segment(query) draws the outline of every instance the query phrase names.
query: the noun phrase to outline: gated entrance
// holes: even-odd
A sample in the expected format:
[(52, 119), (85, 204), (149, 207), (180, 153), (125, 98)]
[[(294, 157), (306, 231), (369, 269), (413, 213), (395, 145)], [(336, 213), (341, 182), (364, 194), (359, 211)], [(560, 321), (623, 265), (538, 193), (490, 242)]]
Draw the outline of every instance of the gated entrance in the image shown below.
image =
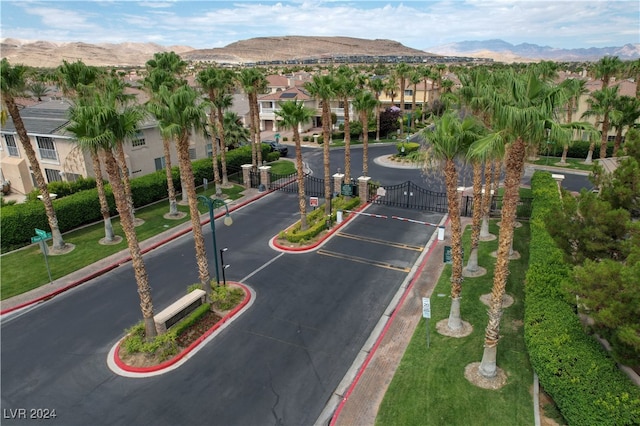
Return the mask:
[(389, 186), (380, 186), (371, 184), (369, 188), (373, 204), (374, 203), (397, 207), (422, 210), (434, 212), (447, 213), (447, 200), (446, 193), (434, 192), (421, 187), (410, 181), (400, 184)]

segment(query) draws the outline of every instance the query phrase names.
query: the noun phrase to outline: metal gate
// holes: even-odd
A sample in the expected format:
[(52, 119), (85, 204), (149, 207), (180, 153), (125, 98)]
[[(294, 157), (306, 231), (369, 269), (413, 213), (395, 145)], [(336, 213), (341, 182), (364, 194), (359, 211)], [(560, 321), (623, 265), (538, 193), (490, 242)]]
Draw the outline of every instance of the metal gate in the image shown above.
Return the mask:
[[(273, 189), (285, 192), (294, 193), (298, 193), (297, 174), (285, 175), (281, 175), (271, 174), (270, 178), (272, 187)], [(325, 194), (324, 189), (324, 179), (315, 177), (309, 174), (305, 174), (304, 178), (305, 196), (324, 197)]]
[(385, 187), (374, 185), (370, 185), (369, 189), (374, 203), (404, 208), (423, 210), (433, 212), (447, 213), (447, 200), (446, 193), (434, 192), (418, 186), (410, 181), (401, 184)]

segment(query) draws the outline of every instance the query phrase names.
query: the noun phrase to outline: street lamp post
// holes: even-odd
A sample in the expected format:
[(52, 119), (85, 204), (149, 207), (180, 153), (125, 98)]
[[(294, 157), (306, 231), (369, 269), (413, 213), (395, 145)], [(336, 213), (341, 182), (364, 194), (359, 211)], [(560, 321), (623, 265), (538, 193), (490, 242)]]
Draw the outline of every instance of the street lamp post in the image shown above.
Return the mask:
[(226, 214), (224, 220), (224, 224), (227, 226), (232, 226), (233, 220), (229, 214), (228, 205), (223, 200), (216, 198), (212, 199), (202, 195), (198, 195), (197, 199), (208, 207), (210, 219), (210, 225), (212, 232), (213, 249), (214, 257), (216, 280), (216, 284), (219, 285), (220, 281), (219, 267), (217, 253), (217, 246), (215, 228), (215, 217), (214, 212), (215, 208), (224, 206), (226, 210)]
[(222, 268), (222, 274), (223, 282), (223, 286), (226, 286), (226, 280), (225, 271), (227, 267), (229, 267), (230, 266), (224, 263), (223, 253), (227, 251), (229, 249), (225, 247), (226, 248), (220, 249), (220, 261)]

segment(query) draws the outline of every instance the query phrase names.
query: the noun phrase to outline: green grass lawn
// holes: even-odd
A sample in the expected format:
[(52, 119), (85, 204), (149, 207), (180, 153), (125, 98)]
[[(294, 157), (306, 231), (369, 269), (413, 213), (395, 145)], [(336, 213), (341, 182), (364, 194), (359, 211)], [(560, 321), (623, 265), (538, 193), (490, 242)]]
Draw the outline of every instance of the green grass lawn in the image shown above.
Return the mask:
[[(489, 254), (497, 249), (497, 240), (480, 243), (479, 265), (487, 268), (488, 273), (482, 277), (466, 278), (463, 283), (461, 310), (462, 319), (474, 325), (472, 334), (463, 338), (453, 338), (440, 335), (435, 328), (437, 322), (448, 317), (450, 305), (450, 264), (446, 266), (431, 297), (431, 307), (432, 317), (429, 321), (430, 345), (427, 349), (425, 319), (421, 320), (397, 370), (378, 412), (376, 425), (414, 425), (418, 426), (439, 425), (502, 425), (509, 426), (533, 424), (533, 405), (531, 391), (533, 373), (528, 358), (523, 337), (524, 289), (524, 280), (528, 259), (529, 226), (525, 222), (523, 227), (516, 229), (513, 248), (521, 253), (521, 259), (510, 261), (510, 272), (506, 292), (514, 297), (516, 303), (504, 310), (500, 330), (501, 338), (498, 348), (497, 366), (504, 369), (508, 377), (508, 383), (500, 390), (485, 390), (470, 383), (464, 376), (465, 365), (482, 360), (485, 327), (487, 323), (487, 308), (478, 298), (490, 292), (492, 285), (492, 275), (495, 259)], [(464, 236), (465, 252), (468, 256), (470, 232), (468, 227)], [(493, 234), (499, 233), (494, 221), (490, 229)]]
[(532, 162), (537, 165), (544, 165), (564, 168), (576, 170), (591, 171), (593, 166), (591, 165), (584, 164), (585, 159), (569, 158), (566, 159), (567, 164), (563, 165), (559, 164), (561, 159), (560, 157), (552, 157), (540, 156), (538, 160)]
[[(63, 234), (65, 241), (75, 245), (75, 249), (70, 253), (60, 256), (48, 256), (52, 279), (56, 279), (80, 269), (120, 251), (128, 248), (127, 243), (118, 218), (111, 218), (115, 234), (124, 237), (120, 243), (113, 245), (102, 245), (97, 242), (104, 237), (104, 226), (101, 222)], [(5, 254), (1, 258), (0, 291), (2, 300), (20, 294), (48, 283), (49, 279), (43, 255), (37, 245), (32, 245), (27, 248)], [(190, 220), (189, 215), (179, 219), (166, 219), (162, 216), (170, 210), (166, 200), (136, 210), (136, 217), (144, 220), (143, 224), (135, 228), (139, 242), (147, 239)], [(226, 188), (222, 190), (228, 199), (238, 199), (245, 188), (235, 184), (232, 188)], [(215, 188), (211, 184), (206, 191), (199, 189), (197, 193), (209, 196), (215, 194)], [(198, 208), (201, 213), (206, 213), (209, 209), (199, 202)], [(187, 205), (178, 205), (179, 211), (188, 213), (189, 209)]]

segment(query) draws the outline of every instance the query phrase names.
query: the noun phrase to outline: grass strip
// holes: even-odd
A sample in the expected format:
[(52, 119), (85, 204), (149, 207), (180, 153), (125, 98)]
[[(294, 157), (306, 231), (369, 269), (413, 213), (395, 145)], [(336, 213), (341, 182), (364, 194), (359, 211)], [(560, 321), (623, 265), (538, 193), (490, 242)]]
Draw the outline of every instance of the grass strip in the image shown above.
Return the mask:
[[(506, 292), (514, 298), (515, 303), (504, 310), (501, 325), (497, 364), (507, 373), (508, 382), (501, 390), (486, 390), (475, 386), (464, 377), (464, 369), (468, 364), (481, 361), (487, 320), (487, 307), (478, 299), (491, 291), (495, 258), (490, 255), (497, 249), (497, 240), (480, 243), (479, 265), (487, 269), (487, 274), (481, 277), (467, 278), (463, 281), (461, 308), (462, 319), (473, 325), (473, 334), (463, 338), (453, 338), (440, 335), (436, 330), (436, 322), (448, 318), (450, 303), (450, 285), (451, 265), (446, 265), (431, 297), (431, 307), (432, 317), (429, 321), (430, 347), (426, 345), (426, 319), (421, 319), (417, 327), (379, 409), (376, 425), (426, 426), (431, 425), (533, 425), (533, 405), (531, 391), (533, 373), (528, 358), (523, 335), (524, 293), (524, 281), (528, 260), (529, 225), (525, 222), (522, 227), (515, 230), (514, 249), (521, 253), (521, 259), (510, 261), (510, 272)], [(463, 242), (467, 256), (469, 252), (470, 226), (463, 235)], [(490, 231), (497, 236), (498, 226), (492, 221)]]

